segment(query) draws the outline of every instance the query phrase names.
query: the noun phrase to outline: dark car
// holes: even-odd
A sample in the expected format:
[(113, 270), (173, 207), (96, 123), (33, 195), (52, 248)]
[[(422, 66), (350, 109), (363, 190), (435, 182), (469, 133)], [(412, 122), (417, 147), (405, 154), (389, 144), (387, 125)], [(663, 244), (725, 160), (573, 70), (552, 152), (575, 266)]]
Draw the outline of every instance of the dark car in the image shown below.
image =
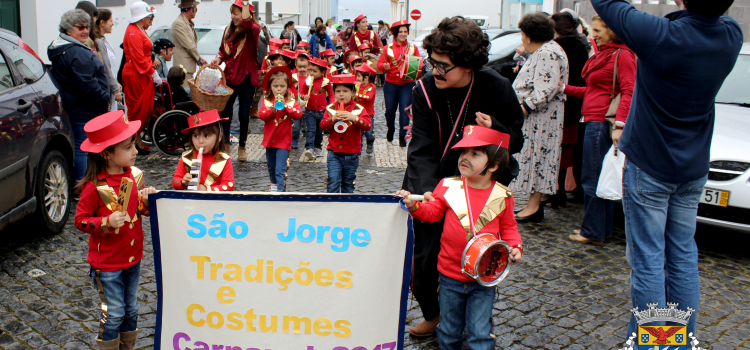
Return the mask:
[(44, 64), (34, 51), (12, 32), (0, 28), (0, 194), (0, 231), (9, 224), (31, 215), (29, 223), (43, 230), (58, 232), (65, 226), (70, 212), (72, 188), (71, 175), (74, 153), (74, 140), (70, 123), (62, 107), (60, 95), (53, 83)]
[(491, 45), (489, 55), (489, 62), (485, 65), (498, 72), (502, 76), (508, 78), (512, 84), (517, 74), (512, 71), (517, 63), (518, 62), (513, 60), (516, 48), (522, 44), (521, 37), (521, 32), (517, 30), (507, 30), (494, 37), (491, 41)]

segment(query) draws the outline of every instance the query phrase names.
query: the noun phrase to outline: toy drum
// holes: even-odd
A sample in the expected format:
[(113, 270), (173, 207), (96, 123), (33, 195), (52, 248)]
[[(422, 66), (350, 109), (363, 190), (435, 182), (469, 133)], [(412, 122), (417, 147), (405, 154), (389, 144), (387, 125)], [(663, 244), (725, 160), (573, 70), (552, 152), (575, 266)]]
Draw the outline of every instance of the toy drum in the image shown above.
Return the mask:
[(462, 255), (462, 272), (467, 276), (475, 280), (481, 285), (487, 287), (497, 286), (508, 274), (510, 269), (510, 256), (511, 248), (506, 242), (498, 239), (493, 235), (489, 233), (485, 233), (474, 237), (468, 242)]
[(423, 58), (416, 56), (409, 56), (406, 60), (401, 68), (401, 78), (405, 80), (411, 80), (415, 81), (420, 79), (423, 71), (424, 65)]

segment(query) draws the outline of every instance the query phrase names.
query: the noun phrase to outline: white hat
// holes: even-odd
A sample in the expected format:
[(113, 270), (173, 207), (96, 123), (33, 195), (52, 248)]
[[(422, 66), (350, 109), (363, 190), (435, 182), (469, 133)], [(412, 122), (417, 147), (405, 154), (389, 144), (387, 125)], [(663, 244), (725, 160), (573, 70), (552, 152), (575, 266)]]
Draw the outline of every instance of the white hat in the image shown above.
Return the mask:
[(155, 14), (156, 12), (153, 7), (151, 7), (143, 1), (136, 1), (131, 7), (131, 14), (130, 23), (135, 23), (146, 17), (150, 16)]

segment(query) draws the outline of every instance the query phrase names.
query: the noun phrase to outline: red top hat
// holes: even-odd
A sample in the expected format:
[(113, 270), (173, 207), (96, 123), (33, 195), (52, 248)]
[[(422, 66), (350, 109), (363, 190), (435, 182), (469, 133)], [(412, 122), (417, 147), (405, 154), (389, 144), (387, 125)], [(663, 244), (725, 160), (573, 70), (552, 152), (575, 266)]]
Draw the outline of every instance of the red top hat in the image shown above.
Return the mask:
[[(243, 7), (243, 0), (235, 0), (233, 4), (233, 6), (237, 6), (241, 8)], [(254, 12), (254, 7), (251, 2), (248, 6), (249, 6), (249, 10), (252, 12)]]
[(297, 52), (296, 50), (296, 57), (299, 58), (301, 56), (305, 56), (309, 61), (311, 58), (311, 57), (306, 51), (302, 50), (298, 50)]
[(297, 58), (297, 53), (294, 51), (284, 49), (281, 53), (282, 56), (289, 58), (293, 60)]
[(308, 42), (304, 41), (300, 41), (297, 45), (297, 47), (310, 47), (310, 44)]
[(273, 50), (280, 48), (283, 43), (283, 40), (275, 38), (271, 38), (269, 41), (269, 43), (272, 51)]
[(311, 58), (310, 63), (311, 63), (322, 68), (327, 69), (329, 66), (328, 62), (320, 58), (315, 57), (317, 58)]
[(275, 49), (268, 52), (268, 58), (271, 58), (271, 56), (278, 55), (280, 55), (282, 53), (279, 49)]
[(319, 55), (320, 57), (329, 56), (335, 56), (336, 54), (333, 50), (329, 48), (324, 51), (320, 52)]
[(342, 75), (335, 75), (331, 77), (331, 83), (334, 84), (355, 84), (358, 82), (356, 78), (356, 76), (349, 74), (346, 74)]
[(360, 51), (367, 49), (371, 49), (371, 46), (365, 43), (366, 44), (361, 44), (358, 48), (359, 52)]
[(263, 86), (264, 90), (269, 91), (270, 91), (270, 77), (275, 73), (280, 71), (285, 73), (288, 77), (288, 81), (291, 85), (292, 79), (292, 74), (291, 70), (287, 67), (283, 66), (279, 67), (275, 67), (271, 69), (267, 74), (266, 72), (263, 82)]
[(374, 68), (367, 64), (363, 64), (363, 65), (357, 68), (356, 71), (372, 75), (375, 75), (377, 72)]
[(345, 58), (346, 58), (349, 53), (358, 54), (358, 51), (355, 49), (350, 49), (345, 52), (344, 53), (342, 57)]
[(393, 30), (393, 29), (401, 26), (405, 26), (410, 27), (410, 22), (409, 24), (406, 20), (403, 20), (395, 22), (391, 25), (391, 30)]
[[(189, 133), (191, 129), (208, 125), (222, 121), (228, 120), (228, 118), (220, 118), (219, 112), (215, 109), (207, 111), (201, 112), (187, 118), (188, 124), (188, 128), (182, 130), (182, 133)], [(220, 134), (219, 137), (223, 137)]]
[(464, 127), (464, 132), (462, 140), (452, 147), (452, 149), (470, 147), (479, 147), (489, 145), (494, 145), (508, 149), (510, 140), (510, 135), (485, 127), (477, 125), (469, 125)]
[(352, 65), (355, 60), (362, 60), (362, 58), (361, 57), (357, 55), (354, 55), (349, 58), (349, 65)]
[(91, 153), (99, 153), (108, 147), (119, 143), (136, 134), (140, 128), (141, 121), (137, 120), (130, 123), (123, 111), (115, 111), (100, 115), (86, 123), (84, 127), (87, 137), (80, 146), (80, 150)]
[(359, 15), (359, 16), (355, 18), (354, 22), (355, 24), (357, 23), (361, 20), (367, 17), (363, 14)]

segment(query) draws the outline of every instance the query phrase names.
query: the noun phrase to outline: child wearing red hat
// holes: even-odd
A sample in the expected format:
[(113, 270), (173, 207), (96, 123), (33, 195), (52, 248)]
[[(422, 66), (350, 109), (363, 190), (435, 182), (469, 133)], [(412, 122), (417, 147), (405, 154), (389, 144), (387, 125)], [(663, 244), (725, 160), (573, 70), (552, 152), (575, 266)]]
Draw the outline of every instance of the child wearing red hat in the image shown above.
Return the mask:
[[(117, 349), (120, 343), (133, 348), (137, 337), (138, 289), (144, 237), (141, 217), (148, 214), (148, 195), (157, 191), (152, 187), (145, 188), (143, 178), (144, 172), (134, 166), (137, 151), (134, 145), (135, 136), (141, 125), (140, 121), (129, 121), (122, 110), (99, 115), (87, 123), (84, 128), (88, 138), (81, 144), (80, 149), (88, 153), (88, 164), (84, 177), (76, 187), (81, 193), (74, 220), (76, 228), (90, 235), (87, 259), (90, 265), (90, 275), (102, 301), (101, 323), (96, 343), (101, 348)], [(132, 185), (132, 194), (119, 205), (118, 200), (123, 179), (128, 179)]]
[(329, 67), (326, 74), (326, 78), (330, 80), (333, 75), (337, 75), (338, 71), (336, 67), (335, 66), (335, 59), (336, 53), (331, 49), (327, 49), (327, 50), (320, 52), (320, 58), (324, 60), (328, 63)]
[(286, 65), (290, 70), (294, 70), (295, 68), (295, 64), (297, 57), (297, 53), (294, 51), (290, 50), (286, 49), (288, 50), (282, 50), (281, 55), (286, 64)]
[(300, 81), (300, 98), (305, 105), (304, 120), (306, 131), (305, 157), (309, 160), (323, 156), (322, 146), (323, 134), (320, 124), (323, 119), (325, 109), (328, 104), (333, 102), (335, 98), (333, 89), (325, 75), (328, 68), (328, 63), (319, 58), (313, 58), (310, 62), (308, 78)]
[(353, 56), (357, 55), (357, 53), (356, 49), (351, 49), (347, 51), (346, 51), (343, 56), (342, 62), (344, 69), (342, 70), (342, 74), (350, 74), (350, 71), (353, 72), (353, 69), (350, 69), (350, 64), (349, 66), (350, 58)]
[(298, 51), (303, 51), (307, 53), (311, 52), (310, 51), (310, 45), (307, 41), (301, 40), (297, 45), (295, 49)]
[(371, 51), (371, 46), (367, 44), (362, 44), (358, 49), (359, 53), (359, 56), (362, 57), (363, 61), (367, 63), (367, 65), (369, 65), (374, 68), (377, 68), (378, 55), (373, 54)]
[[(292, 72), (292, 81), (291, 85), (297, 97), (297, 101), (303, 109), (307, 101), (300, 100), (299, 96), (299, 82), (306, 79), (309, 75), (309, 66), (312, 64), (308, 62), (311, 58), (307, 52), (301, 50), (297, 52), (296, 68)], [(302, 127), (302, 120), (293, 120), (292, 145), (292, 149), (297, 149)]]
[(290, 40), (288, 39), (280, 39), (281, 41), (282, 42), (280, 47), (279, 48), (280, 51), (286, 50), (290, 50), (291, 48)]
[(442, 178), (432, 194), (434, 200), (422, 203), (408, 199), (410, 192), (402, 190), (396, 194), (405, 197), (403, 201), (413, 218), (425, 222), (438, 222), (445, 217), (438, 260), (439, 280), (439, 304), (441, 312), (437, 333), (440, 349), (462, 349), (464, 324), (466, 328), (469, 347), (473, 349), (493, 349), (495, 340), (490, 334), (495, 287), (485, 287), (462, 271), (462, 256), (470, 239), (481, 234), (488, 233), (508, 243), (512, 248), (510, 255), (514, 264), (522, 258), (522, 241), (518, 230), (514, 212), (514, 200), (510, 189), (495, 181), (507, 165), (510, 157), (508, 150), (510, 135), (475, 124), (464, 127), (463, 139), (452, 148), (463, 148), (458, 164), (461, 177)]
[(228, 120), (220, 118), (218, 110), (210, 110), (187, 117), (188, 127), (181, 133), (190, 133), (190, 144), (192, 149), (183, 153), (180, 159), (172, 183), (174, 190), (185, 190), (192, 179), (191, 171), (193, 160), (197, 158), (199, 150), (203, 149), (198, 191), (234, 191), (235, 187), (233, 168), (230, 155), (224, 152), (225, 146), (222, 134), (222, 121)]
[(364, 60), (360, 56), (356, 55), (352, 55), (349, 59), (349, 70), (351, 75), (356, 74), (356, 69), (363, 65), (364, 64)]
[(337, 101), (327, 106), (324, 117), (320, 124), (322, 130), (331, 132), (329, 136), (327, 165), (328, 169), (328, 182), (327, 189), (329, 193), (353, 193), (362, 145), (361, 146), (362, 132), (370, 130), (372, 126), (371, 119), (365, 108), (354, 101), (355, 86), (357, 82), (355, 75), (335, 75), (332, 79), (333, 86)]
[[(375, 69), (368, 65), (361, 65), (357, 70), (357, 78), (359, 84), (356, 90), (355, 100), (358, 104), (362, 105), (370, 116), (373, 123), (374, 123), (374, 106), (376, 94), (376, 85), (372, 82), (376, 73)], [(375, 139), (373, 135), (373, 130), (371, 129), (364, 132), (367, 142), (366, 150), (367, 154), (371, 154), (374, 149), (374, 143)]]
[(274, 61), (280, 57), (281, 50), (279, 48), (281, 45), (281, 39), (272, 38), (270, 41), (269, 52), (264, 58), (263, 62), (261, 66), (261, 73), (265, 74), (271, 67), (275, 66)]

